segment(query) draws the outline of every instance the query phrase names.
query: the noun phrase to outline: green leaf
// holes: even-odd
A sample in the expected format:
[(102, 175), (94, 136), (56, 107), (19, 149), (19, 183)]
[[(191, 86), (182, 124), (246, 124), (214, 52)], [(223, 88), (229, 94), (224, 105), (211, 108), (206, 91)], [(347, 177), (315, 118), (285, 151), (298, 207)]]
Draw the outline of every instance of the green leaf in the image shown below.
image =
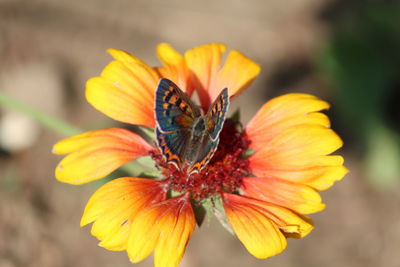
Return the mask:
[(156, 140), (156, 138), (154, 128), (147, 127), (141, 126), (137, 127), (139, 128), (141, 132), (145, 135), (151, 140)]
[(167, 199), (172, 198), (182, 195), (182, 194), (183, 193), (179, 192), (173, 190), (169, 190), (167, 193), (167, 198), (169, 198)]
[(143, 167), (150, 168), (155, 168), (155, 163), (151, 157), (149, 156), (144, 156), (142, 157), (141, 157), (136, 160), (138, 164), (142, 165)]
[(235, 122), (238, 123), (240, 123), (240, 116), (241, 118), (240, 113), (240, 109), (237, 109), (232, 115), (230, 118)]
[(147, 178), (152, 178), (158, 180), (162, 178), (162, 174), (160, 170), (156, 168), (151, 168), (153, 169), (149, 169), (142, 172), (137, 176)]
[(241, 157), (245, 159), (249, 158), (251, 156), (256, 153), (256, 150), (250, 149), (245, 150), (242, 154)]
[(138, 158), (137, 160), (132, 161), (125, 164), (121, 167), (120, 168), (121, 170), (126, 172), (130, 175), (136, 177), (138, 176), (145, 171), (145, 168), (138, 162)]
[(211, 200), (212, 204), (213, 204), (212, 209), (214, 215), (225, 229), (234, 236), (234, 232), (229, 223), (227, 220), (221, 197), (218, 195), (214, 195)]
[(203, 224), (207, 214), (207, 209), (202, 205), (204, 204), (196, 202), (192, 200), (191, 201), (192, 205), (195, 216), (196, 222), (199, 228)]

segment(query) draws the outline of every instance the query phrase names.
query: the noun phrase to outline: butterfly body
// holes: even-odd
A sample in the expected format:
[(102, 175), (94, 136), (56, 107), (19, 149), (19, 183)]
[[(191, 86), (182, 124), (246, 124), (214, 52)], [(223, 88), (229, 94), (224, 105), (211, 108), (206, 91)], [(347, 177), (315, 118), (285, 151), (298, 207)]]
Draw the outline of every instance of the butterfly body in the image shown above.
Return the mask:
[(222, 90), (221, 94), (217, 98), (205, 115), (201, 115), (201, 111), (190, 99), (187, 95), (183, 92), (171, 81), (167, 79), (161, 79), (156, 91), (155, 106), (155, 113), (157, 125), (156, 129), (157, 143), (166, 161), (174, 165), (181, 170), (186, 170), (189, 174), (200, 171), (210, 160), (214, 154), (219, 142), (219, 134), (222, 129), (229, 103), (227, 89)]
[(194, 123), (191, 133), (183, 158), (186, 165), (191, 166), (195, 163), (202, 146), (205, 141), (207, 142), (208, 136), (206, 125), (206, 118), (200, 117)]

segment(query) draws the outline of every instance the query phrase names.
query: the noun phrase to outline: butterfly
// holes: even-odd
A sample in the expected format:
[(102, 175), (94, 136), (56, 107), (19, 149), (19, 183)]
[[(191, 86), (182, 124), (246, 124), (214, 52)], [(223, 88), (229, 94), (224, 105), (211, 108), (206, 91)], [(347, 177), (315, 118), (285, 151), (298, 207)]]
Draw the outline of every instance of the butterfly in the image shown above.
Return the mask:
[(190, 100), (190, 98), (170, 80), (164, 78), (160, 80), (155, 93), (155, 108), (156, 134), (157, 144), (167, 162), (173, 164), (180, 170), (186, 170), (188, 175), (198, 172), (206, 166), (213, 156), (218, 146), (219, 140), (219, 135), (222, 129), (225, 119), (229, 104), (228, 89), (226, 88), (222, 91), (212, 104), (206, 114), (202, 115), (200, 108)]

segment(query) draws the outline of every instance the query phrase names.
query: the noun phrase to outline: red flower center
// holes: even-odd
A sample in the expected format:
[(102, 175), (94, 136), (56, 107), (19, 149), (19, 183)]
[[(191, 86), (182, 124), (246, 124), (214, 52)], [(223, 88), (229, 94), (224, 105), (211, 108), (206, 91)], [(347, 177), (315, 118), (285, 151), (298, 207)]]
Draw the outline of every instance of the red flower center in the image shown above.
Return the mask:
[(170, 189), (176, 192), (183, 193), (190, 192), (192, 199), (197, 201), (208, 197), (214, 194), (219, 194), (223, 192), (228, 192), (233, 193), (240, 187), (242, 178), (250, 173), (248, 161), (243, 155), (250, 143), (245, 134), (238, 123), (230, 119), (226, 119), (224, 126), (220, 134), (220, 140), (218, 148), (210, 162), (198, 173), (194, 173), (188, 177), (186, 172), (178, 169), (172, 164), (167, 164), (158, 150), (152, 151), (150, 153), (158, 168), (160, 168), (167, 184)]

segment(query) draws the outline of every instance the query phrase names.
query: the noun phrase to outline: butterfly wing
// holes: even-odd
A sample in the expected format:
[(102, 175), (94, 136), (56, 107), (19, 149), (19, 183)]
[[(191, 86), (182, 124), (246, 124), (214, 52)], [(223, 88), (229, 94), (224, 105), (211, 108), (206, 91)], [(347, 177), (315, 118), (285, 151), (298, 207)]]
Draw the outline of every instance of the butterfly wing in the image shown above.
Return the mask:
[(226, 87), (219, 95), (213, 103), (209, 109), (206, 116), (207, 122), (207, 129), (208, 133), (212, 140), (212, 141), (216, 141), (218, 138), (223, 126), (228, 108), (229, 104), (229, 100), (228, 91)]
[(168, 133), (161, 133), (159, 128), (156, 128), (157, 143), (165, 159), (169, 163), (173, 163), (178, 169), (182, 169), (183, 161), (182, 163), (184, 153), (187, 146), (187, 142), (189, 142), (190, 135), (190, 131), (186, 129), (183, 129)]
[(219, 140), (219, 135), (222, 129), (225, 119), (226, 115), (229, 105), (229, 101), (228, 90), (225, 88), (220, 94), (211, 106), (206, 116), (206, 126), (207, 130), (202, 143), (199, 148), (197, 159), (194, 163), (189, 170), (190, 173), (199, 172), (210, 161), (214, 154), (218, 146)]
[(200, 112), (197, 106), (193, 104), (187, 95), (183, 92), (171, 81), (167, 79), (161, 79), (156, 90), (155, 103), (155, 116), (157, 125), (156, 129), (157, 143), (166, 161), (174, 164), (177, 168), (181, 169), (183, 162), (186, 148), (190, 138), (190, 132), (195, 119), (200, 116)]
[(173, 132), (185, 128), (191, 128), (192, 125), (195, 119), (200, 116), (200, 112), (197, 106), (193, 104), (187, 95), (183, 92), (170, 80), (163, 78), (160, 81), (156, 90), (155, 103), (155, 116), (158, 127), (161, 133)]
[(189, 174), (198, 172), (206, 166), (213, 156), (218, 146), (218, 142), (219, 140), (214, 141), (213, 142), (209, 136), (206, 136), (203, 141), (199, 149), (198, 156), (196, 161), (188, 170)]

